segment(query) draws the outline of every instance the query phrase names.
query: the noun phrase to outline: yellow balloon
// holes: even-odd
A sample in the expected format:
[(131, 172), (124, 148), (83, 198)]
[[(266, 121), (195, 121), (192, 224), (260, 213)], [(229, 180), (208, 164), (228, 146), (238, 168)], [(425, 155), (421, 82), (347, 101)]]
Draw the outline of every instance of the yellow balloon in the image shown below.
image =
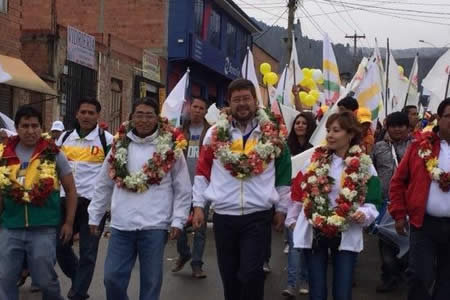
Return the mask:
[(303, 104), (309, 107), (313, 106), (316, 102), (316, 100), (313, 96), (308, 94), (304, 100), (305, 101), (302, 101)]
[(270, 73), (265, 74), (263, 80), (264, 82), (265, 80), (265, 84), (271, 85), (275, 85), (278, 81), (278, 76), (277, 74), (273, 72), (268, 72)]
[(260, 65), (260, 71), (263, 75), (267, 75), (266, 74), (271, 72), (271, 65), (269, 63), (265, 62)]
[(315, 81), (311, 78), (305, 77), (305, 79), (303, 81), (304, 84), (303, 85), (311, 89), (311, 87), (315, 85), (314, 82)]
[(322, 104), (321, 109), (324, 114), (328, 111), (329, 107), (327, 105), (323, 105)]
[(320, 95), (320, 92), (318, 90), (314, 89), (312, 90), (311, 90), (309, 94), (313, 96), (316, 100), (319, 99)]
[(312, 76), (312, 71), (308, 68), (303, 68), (302, 71), (304, 78), (304, 79), (311, 78)]
[(401, 76), (403, 76), (404, 72), (404, 68), (403, 67), (399, 65), (398, 68), (398, 70)]
[(302, 92), (299, 92), (299, 97), (301, 102), (303, 103), (308, 95), (309, 94), (304, 91), (300, 91)]
[(306, 77), (309, 78), (313, 79), (313, 77), (314, 71), (311, 69), (309, 69), (306, 74)]

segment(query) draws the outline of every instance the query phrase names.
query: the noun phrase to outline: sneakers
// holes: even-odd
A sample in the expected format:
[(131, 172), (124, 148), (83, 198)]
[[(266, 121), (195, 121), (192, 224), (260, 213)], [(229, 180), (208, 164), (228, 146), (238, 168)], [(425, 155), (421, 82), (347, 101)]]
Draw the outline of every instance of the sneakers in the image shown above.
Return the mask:
[(203, 279), (207, 277), (207, 275), (205, 274), (200, 266), (192, 266), (192, 276), (197, 279)]
[(394, 279), (392, 279), (388, 281), (384, 281), (376, 287), (376, 293), (387, 293), (393, 291), (397, 288), (398, 284), (398, 281)]
[(175, 273), (176, 272), (180, 272), (178, 271), (182, 270), (185, 265), (191, 258), (191, 256), (187, 256), (189, 257), (178, 257), (178, 259), (176, 261), (174, 266), (171, 271)]
[(284, 254), (288, 254), (289, 252), (289, 244), (286, 244), (283, 251)]
[(31, 286), (30, 291), (31, 289), (31, 293), (37, 293), (41, 291), (41, 289), (37, 286), (32, 283)]
[(299, 287), (299, 294), (305, 295), (309, 293), (309, 285), (307, 281), (301, 281)]
[(271, 269), (268, 263), (269, 262), (265, 262), (263, 266), (263, 269), (264, 273), (271, 273)]
[(286, 297), (294, 297), (295, 295), (295, 288), (293, 287), (288, 286), (288, 287), (281, 292), (282, 295)]

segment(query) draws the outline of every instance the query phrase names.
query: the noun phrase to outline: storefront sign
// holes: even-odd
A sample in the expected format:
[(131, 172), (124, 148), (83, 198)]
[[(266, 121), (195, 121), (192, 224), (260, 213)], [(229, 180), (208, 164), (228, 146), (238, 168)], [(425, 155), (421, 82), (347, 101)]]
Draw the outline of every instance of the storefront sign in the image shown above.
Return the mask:
[(143, 71), (143, 77), (150, 80), (160, 83), (161, 80), (160, 75), (160, 70), (159, 57), (151, 52), (147, 50), (144, 50), (143, 53), (143, 61), (142, 59), (143, 65), (142, 67)]
[(85, 66), (92, 69), (97, 69), (96, 63), (95, 48), (95, 37), (87, 34), (73, 27), (68, 26), (67, 31), (68, 34), (67, 39), (67, 60), (71, 61), (78, 64)]

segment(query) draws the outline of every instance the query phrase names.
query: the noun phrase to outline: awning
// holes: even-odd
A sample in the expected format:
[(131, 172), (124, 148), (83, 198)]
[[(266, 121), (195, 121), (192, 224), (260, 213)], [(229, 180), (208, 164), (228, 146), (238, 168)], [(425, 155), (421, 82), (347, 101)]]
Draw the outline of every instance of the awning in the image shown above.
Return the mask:
[(0, 83), (24, 89), (41, 93), (51, 95), (57, 96), (57, 92), (51, 88), (35, 73), (20, 59), (2, 55), (0, 55)]

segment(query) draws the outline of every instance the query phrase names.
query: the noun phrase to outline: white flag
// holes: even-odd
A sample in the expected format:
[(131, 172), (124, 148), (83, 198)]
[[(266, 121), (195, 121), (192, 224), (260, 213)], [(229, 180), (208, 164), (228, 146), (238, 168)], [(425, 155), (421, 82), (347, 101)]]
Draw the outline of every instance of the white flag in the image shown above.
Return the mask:
[(414, 105), (417, 107), (419, 103), (418, 84), (418, 58), (419, 60), (418, 53), (415, 57), (409, 78), (407, 92), (408, 96), (406, 105)]
[(388, 81), (389, 95), (388, 104), (386, 108), (388, 114), (393, 112), (400, 111), (403, 109), (405, 97), (406, 97), (408, 86), (408, 81), (404, 74), (400, 73), (398, 64), (396, 62), (394, 57), (391, 51), (390, 55), (389, 70), (388, 69), (389, 75)]
[(295, 118), (300, 112), (288, 106), (281, 104), (280, 103), (281, 112), (287, 129), (289, 134), (291, 129)]
[(278, 86), (277, 84), (275, 99), (281, 104), (292, 106), (290, 99), (292, 86), (289, 88), (287, 83), (288, 79), (287, 78), (288, 66), (287, 64), (281, 75), (279, 79)]
[(8, 73), (5, 71), (4, 70), (0, 64), (0, 83), (6, 82), (10, 80), (11, 78), (12, 80), (12, 78), (9, 73)]
[(422, 82), (422, 86), (433, 93), (438, 97), (440, 97), (441, 101), (446, 97), (450, 96), (450, 90), (446, 94), (446, 89), (450, 74), (450, 49), (445, 54), (441, 56), (427, 75)]
[(253, 55), (249, 47), (247, 47), (247, 54), (244, 59), (241, 71), (242, 75), (242, 77), (251, 81), (255, 87), (257, 99), (260, 106), (263, 107), (264, 105), (262, 99), (260, 88), (257, 77), (255, 68)]
[(170, 93), (164, 102), (162, 107), (161, 116), (166, 117), (172, 125), (176, 127), (180, 127), (181, 113), (182, 113), (183, 105), (186, 101), (186, 90), (189, 83), (189, 68), (184, 75), (174, 88)]
[(216, 103), (213, 103), (208, 109), (207, 114), (206, 112), (205, 118), (210, 125), (214, 125), (217, 121), (220, 115), (220, 110), (217, 108)]

